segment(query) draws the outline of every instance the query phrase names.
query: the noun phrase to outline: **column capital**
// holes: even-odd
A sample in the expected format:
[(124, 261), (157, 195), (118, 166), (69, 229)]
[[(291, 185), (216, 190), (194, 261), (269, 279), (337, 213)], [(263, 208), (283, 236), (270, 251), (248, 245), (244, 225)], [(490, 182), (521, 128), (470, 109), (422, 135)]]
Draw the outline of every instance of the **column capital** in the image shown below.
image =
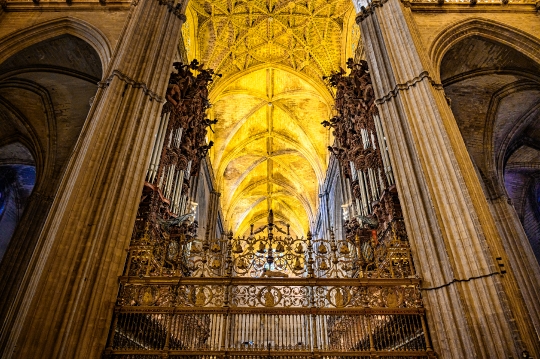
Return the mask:
[(363, 6), (361, 6), (360, 11), (357, 15), (355, 19), (356, 23), (359, 25), (366, 18), (373, 14), (375, 9), (379, 7), (381, 7), (389, 0), (375, 0), (370, 3), (369, 3), (367, 7)]

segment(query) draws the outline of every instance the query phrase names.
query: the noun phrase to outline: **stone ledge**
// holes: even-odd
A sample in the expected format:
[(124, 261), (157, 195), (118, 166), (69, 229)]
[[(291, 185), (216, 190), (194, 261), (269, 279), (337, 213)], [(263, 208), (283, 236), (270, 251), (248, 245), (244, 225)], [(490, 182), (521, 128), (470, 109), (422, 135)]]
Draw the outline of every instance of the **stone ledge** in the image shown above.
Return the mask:
[[(540, 12), (540, 0), (401, 0), (405, 7), (410, 7), (412, 11), (448, 12), (456, 11), (463, 12), (536, 12)], [(375, 8), (383, 6), (388, 0), (373, 0), (366, 6), (362, 6), (356, 17), (356, 23), (359, 24), (367, 17), (372, 14)]]
[(38, 0), (34, 1), (28, 0), (6, 0), (2, 1), (0, 0), (0, 4), (3, 9), (8, 12), (21, 11), (54, 11), (85, 10), (83, 11), (92, 10), (99, 10), (104, 8), (111, 9), (128, 9), (132, 4), (132, 0), (97, 1), (95, 0), (89, 1), (79, 0), (71, 1), (73, 0), (59, 1), (48, 1)]
[(492, 12), (533, 12), (540, 11), (540, 0), (401, 0), (404, 5), (411, 8), (414, 11), (423, 11), (446, 12), (452, 11), (467, 12), (483, 12), (487, 11)]

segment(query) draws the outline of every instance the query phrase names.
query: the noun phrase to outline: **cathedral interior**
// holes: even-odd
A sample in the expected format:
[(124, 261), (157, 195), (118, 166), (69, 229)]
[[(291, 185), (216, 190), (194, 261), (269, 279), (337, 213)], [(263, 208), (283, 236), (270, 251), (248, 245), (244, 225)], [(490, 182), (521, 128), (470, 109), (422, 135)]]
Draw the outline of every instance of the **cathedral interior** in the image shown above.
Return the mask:
[(0, 358), (209, 359), (540, 358), (540, 2), (535, 0), (0, 0), (0, 331)]

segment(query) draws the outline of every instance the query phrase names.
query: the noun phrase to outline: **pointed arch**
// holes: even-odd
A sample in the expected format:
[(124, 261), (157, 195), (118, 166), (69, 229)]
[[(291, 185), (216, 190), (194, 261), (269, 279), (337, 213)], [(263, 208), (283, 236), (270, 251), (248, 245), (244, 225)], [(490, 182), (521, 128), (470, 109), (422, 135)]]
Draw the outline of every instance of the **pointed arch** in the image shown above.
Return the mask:
[(434, 76), (440, 84), (440, 70), (443, 57), (455, 44), (466, 38), (473, 36), (480, 36), (503, 44), (518, 51), (531, 59), (540, 65), (540, 39), (511, 26), (491, 20), (480, 18), (472, 18), (455, 23), (441, 30), (440, 34), (436, 36), (429, 49), (429, 56), (436, 70)]
[(68, 34), (79, 38), (87, 42), (97, 53), (101, 61), (102, 71), (104, 73), (110, 61), (112, 54), (110, 43), (106, 37), (99, 29), (84, 21), (70, 16), (64, 17), (44, 22), (12, 33), (0, 40), (0, 64), (20, 51), (30, 46), (57, 36)]

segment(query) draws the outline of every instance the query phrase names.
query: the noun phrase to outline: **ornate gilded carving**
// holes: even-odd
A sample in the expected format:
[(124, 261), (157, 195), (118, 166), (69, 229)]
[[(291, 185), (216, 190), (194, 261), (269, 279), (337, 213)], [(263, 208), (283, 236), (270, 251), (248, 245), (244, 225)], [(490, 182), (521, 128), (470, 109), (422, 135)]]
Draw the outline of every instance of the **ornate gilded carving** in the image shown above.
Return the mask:
[[(395, 192), (380, 182), (381, 196), (365, 215), (359, 213), (347, 224), (346, 237), (337, 239), (331, 230), (328, 238), (315, 238), (308, 232), (306, 239), (290, 236), (289, 225), (281, 226), (274, 222), (273, 212), (269, 210), (267, 223), (255, 229), (253, 224), (249, 236), (234, 237), (232, 232), (221, 238), (196, 238), (197, 224), (192, 213), (175, 214), (167, 185), (179, 173), (184, 186), (210, 144), (202, 142), (204, 131), (213, 122), (204, 118), (206, 92), (202, 90), (211, 79), (211, 72), (204, 72), (196, 62), (189, 65), (176, 64), (178, 73), (171, 77), (164, 114), (169, 117), (164, 138), (171, 140), (164, 145), (155, 178), (145, 186), (125, 271), (121, 283), (113, 327), (106, 354), (120, 357), (128, 350), (131, 355), (146, 355), (150, 349), (159, 354), (189, 355), (204, 353), (214, 356), (249, 354), (255, 358), (269, 355), (274, 351), (289, 351), (300, 357), (316, 350), (323, 356), (338, 356), (352, 352), (359, 355), (390, 354), (394, 357), (425, 356), (429, 348), (424, 335), (423, 310), (419, 288), (420, 280), (415, 277), (407, 239)], [(349, 147), (337, 145), (344, 164), (353, 163), (350, 174), (382, 165), (374, 159), (381, 157), (378, 147), (357, 149), (350, 146), (363, 137), (362, 130), (369, 127), (369, 117), (360, 117), (362, 126), (350, 121), (348, 126), (362, 135), (348, 135)], [(347, 95), (362, 100), (361, 111), (375, 111), (362, 64), (352, 69), (358, 73), (345, 82), (354, 87)], [(348, 122), (334, 119), (336, 129)], [(352, 190), (359, 192), (359, 200), (366, 193), (364, 188)], [(199, 113), (191, 115), (194, 105)], [(376, 143), (372, 135), (369, 143)]]
[(345, 232), (347, 241), (356, 245), (358, 258), (357, 263), (359, 267), (358, 276), (400, 278), (414, 276), (407, 236), (402, 219), (402, 213), (396, 188), (393, 182), (389, 160), (385, 161), (381, 152), (385, 145), (381, 143), (382, 127), (378, 122), (378, 111), (376, 105), (367, 62), (354, 63), (350, 58), (346, 64), (350, 72), (348, 76), (343, 69), (326, 78), (329, 84), (336, 88), (336, 109), (338, 114), (331, 119), (323, 122), (323, 126), (333, 128), (335, 143), (329, 149), (338, 160), (345, 176), (350, 182), (350, 190), (354, 199), (351, 214), (345, 222)]

